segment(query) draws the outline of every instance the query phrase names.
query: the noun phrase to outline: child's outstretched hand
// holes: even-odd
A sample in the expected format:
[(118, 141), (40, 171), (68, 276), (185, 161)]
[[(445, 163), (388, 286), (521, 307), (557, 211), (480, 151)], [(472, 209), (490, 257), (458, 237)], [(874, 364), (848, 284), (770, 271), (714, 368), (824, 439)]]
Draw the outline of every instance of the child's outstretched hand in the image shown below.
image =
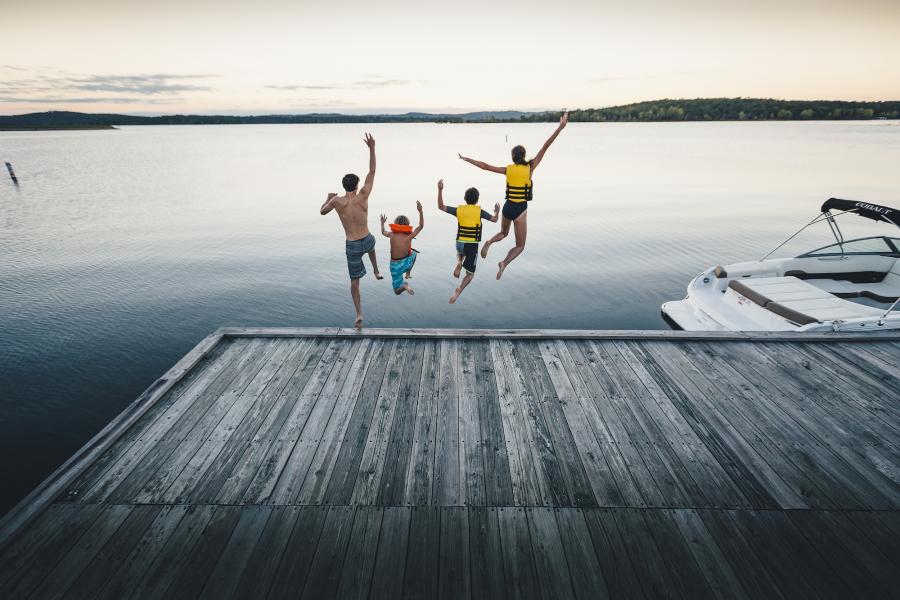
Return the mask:
[(421, 213), (423, 209), (420, 201), (417, 201), (416, 204), (417, 211)]
[(494, 206), (495, 212), (495, 213), (499, 213), (500, 209), (500, 205), (499, 203), (495, 203), (495, 208)]
[(443, 179), (440, 179), (437, 184), (437, 186), (439, 190), (443, 190), (444, 186), (444, 184)]
[(380, 216), (380, 220), (382, 227), (384, 226), (387, 220), (387, 219), (386, 215), (382, 214)]

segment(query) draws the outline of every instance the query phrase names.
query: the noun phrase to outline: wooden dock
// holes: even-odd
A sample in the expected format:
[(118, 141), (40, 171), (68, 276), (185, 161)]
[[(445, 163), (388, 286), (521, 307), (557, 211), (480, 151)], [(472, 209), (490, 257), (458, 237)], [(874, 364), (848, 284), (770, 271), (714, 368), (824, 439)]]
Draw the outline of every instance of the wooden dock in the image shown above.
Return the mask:
[(900, 595), (900, 333), (865, 339), (852, 335), (701, 334), (682, 332), (627, 332), (390, 330), (224, 329), (204, 340), (0, 522), (0, 598), (545, 598), (886, 598)]

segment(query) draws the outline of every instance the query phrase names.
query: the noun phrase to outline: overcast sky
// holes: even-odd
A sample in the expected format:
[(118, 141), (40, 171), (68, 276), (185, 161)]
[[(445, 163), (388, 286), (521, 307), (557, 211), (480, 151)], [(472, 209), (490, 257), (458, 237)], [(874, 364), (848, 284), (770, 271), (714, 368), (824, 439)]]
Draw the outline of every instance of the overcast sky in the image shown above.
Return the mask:
[(177, 0), (2, 0), (0, 7), (0, 114), (53, 110), (142, 113), (214, 113), (458, 111), (488, 109), (526, 110), (605, 106), (649, 99), (724, 96), (869, 100), (900, 100), (900, 0), (647, 0), (463, 1), (437, 3), (402, 0), (264, 0), (256, 2)]

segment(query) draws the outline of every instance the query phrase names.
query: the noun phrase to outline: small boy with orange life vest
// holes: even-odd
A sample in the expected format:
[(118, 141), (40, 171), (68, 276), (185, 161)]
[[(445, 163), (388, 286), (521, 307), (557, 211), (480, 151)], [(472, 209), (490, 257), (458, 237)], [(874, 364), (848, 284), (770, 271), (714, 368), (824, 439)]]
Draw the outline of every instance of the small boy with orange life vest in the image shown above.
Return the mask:
[(457, 264), (453, 272), (454, 277), (459, 278), (462, 269), (466, 269), (466, 275), (451, 297), (449, 303), (455, 303), (464, 289), (471, 281), (475, 273), (478, 250), (478, 245), (481, 239), (482, 219), (498, 222), (500, 207), (499, 203), (495, 204), (493, 216), (485, 211), (478, 205), (479, 191), (474, 187), (467, 189), (464, 195), (465, 204), (454, 207), (445, 206), (443, 199), (443, 180), (438, 181), (438, 209), (456, 216), (458, 224), (456, 243), (457, 255)]
[(417, 201), (416, 205), (419, 215), (419, 224), (414, 230), (407, 217), (400, 214), (390, 226), (390, 231), (384, 230), (387, 218), (383, 213), (381, 217), (381, 223), (382, 235), (390, 239), (391, 253), (390, 269), (392, 284), (395, 294), (399, 295), (406, 291), (412, 296), (415, 292), (403, 280), (404, 274), (408, 280), (418, 252), (411, 247), (413, 239), (422, 231), (424, 224), (424, 218), (421, 203)]

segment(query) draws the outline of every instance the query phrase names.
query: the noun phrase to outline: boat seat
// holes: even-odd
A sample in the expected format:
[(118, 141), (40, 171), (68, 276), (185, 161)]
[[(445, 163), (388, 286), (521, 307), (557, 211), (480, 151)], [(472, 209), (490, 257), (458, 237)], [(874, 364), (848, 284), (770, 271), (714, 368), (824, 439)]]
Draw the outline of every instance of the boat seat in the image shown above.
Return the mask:
[(884, 303), (892, 303), (900, 297), (900, 258), (893, 262), (888, 271), (879, 281), (854, 283), (848, 280), (838, 280), (822, 278), (808, 279), (810, 283), (830, 293), (846, 298), (866, 297)]
[(900, 295), (900, 281), (895, 285), (891, 285), (892, 281), (884, 281), (873, 283), (852, 283), (845, 281), (839, 281), (827, 279), (812, 280), (813, 285), (830, 293), (843, 298), (851, 298), (864, 297), (887, 303), (894, 302)]
[(776, 314), (801, 325), (832, 320), (879, 316), (884, 313), (881, 310), (841, 299), (827, 291), (795, 277), (781, 277), (749, 278), (729, 281), (729, 288), (757, 304)]

